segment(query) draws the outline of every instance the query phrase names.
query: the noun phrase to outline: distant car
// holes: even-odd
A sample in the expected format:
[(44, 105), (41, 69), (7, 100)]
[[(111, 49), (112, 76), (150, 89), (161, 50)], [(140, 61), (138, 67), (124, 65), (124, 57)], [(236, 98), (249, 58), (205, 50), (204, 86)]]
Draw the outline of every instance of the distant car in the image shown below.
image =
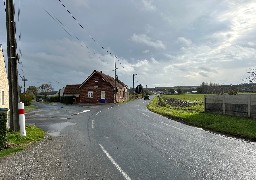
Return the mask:
[(39, 102), (43, 102), (43, 99), (41, 98), (37, 98), (36, 101)]
[(150, 100), (150, 99), (149, 95), (145, 95), (144, 98), (144, 100)]

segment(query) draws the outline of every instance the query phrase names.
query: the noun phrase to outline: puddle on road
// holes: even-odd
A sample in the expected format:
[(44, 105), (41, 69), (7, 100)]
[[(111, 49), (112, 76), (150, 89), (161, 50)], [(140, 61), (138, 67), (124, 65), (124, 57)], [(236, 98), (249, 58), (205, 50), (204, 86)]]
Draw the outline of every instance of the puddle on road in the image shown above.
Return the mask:
[(50, 128), (51, 129), (49, 133), (48, 134), (52, 136), (59, 136), (61, 131), (65, 128), (69, 126), (76, 125), (76, 123), (66, 122), (62, 122), (64, 123), (58, 123), (50, 125), (49, 129)]

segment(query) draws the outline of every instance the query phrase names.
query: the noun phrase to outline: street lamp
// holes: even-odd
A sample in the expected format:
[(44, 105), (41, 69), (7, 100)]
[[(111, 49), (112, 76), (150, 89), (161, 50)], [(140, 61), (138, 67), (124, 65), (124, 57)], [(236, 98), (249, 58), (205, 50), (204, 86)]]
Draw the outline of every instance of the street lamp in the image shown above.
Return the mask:
[(134, 88), (134, 79), (135, 75), (136, 75), (138, 74), (133, 74), (133, 94), (135, 94), (134, 91), (135, 93)]

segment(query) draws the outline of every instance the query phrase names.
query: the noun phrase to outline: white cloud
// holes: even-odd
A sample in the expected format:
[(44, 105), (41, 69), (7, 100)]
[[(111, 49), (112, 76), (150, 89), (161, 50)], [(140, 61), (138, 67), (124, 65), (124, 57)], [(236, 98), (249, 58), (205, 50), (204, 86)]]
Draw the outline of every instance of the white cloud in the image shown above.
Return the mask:
[(143, 53), (146, 54), (150, 52), (148, 49), (146, 50), (144, 50)]
[(150, 37), (145, 34), (133, 34), (131, 38), (131, 40), (137, 43), (140, 43), (148, 46), (151, 47), (158, 49), (166, 49), (166, 48), (164, 44), (161, 40), (155, 40), (155, 41), (150, 38)]
[(256, 44), (253, 42), (248, 42), (248, 45), (252, 47), (254, 47)]
[(193, 42), (189, 39), (184, 38), (186, 37), (178, 37), (178, 38), (177, 42), (181, 44), (186, 46), (190, 46), (192, 43)]
[(142, 0), (142, 2), (144, 6), (145, 10), (152, 11), (156, 10), (156, 8), (153, 4), (153, 1), (151, 0)]
[[(121, 65), (117, 62), (119, 78), (128, 85), (132, 84), (132, 74), (137, 73), (136, 79), (142, 84), (150, 86), (199, 85), (202, 81), (209, 82), (223, 82), (231, 84), (240, 83), (242, 77), (250, 67), (255, 67), (256, 47), (256, 36), (254, 32), (256, 28), (256, 0), (231, 0), (221, 1), (211, 0), (207, 1), (199, 0), (175, 0), (158, 2), (153, 0), (107, 1), (101, 2), (85, 0), (63, 1), (81, 24), (85, 27), (84, 32), (57, 1), (45, 0), (40, 3), (56, 15), (72, 33), (87, 44), (90, 49), (81, 47), (80, 42), (67, 35), (38, 5), (37, 1), (33, 2), (21, 1), (22, 9), (21, 20), (17, 26), (17, 34), (22, 33), (22, 41), (21, 48), (23, 55), (22, 59), (25, 73), (32, 86), (34, 82), (50, 81), (54, 82), (59, 81), (64, 84), (81, 83), (94, 69), (101, 70), (107, 74), (113, 76), (114, 62), (115, 58), (102, 50), (102, 46), (106, 49), (113, 51), (119, 58)], [(4, 18), (0, 18), (0, 40), (6, 53), (6, 31)], [(0, 11), (1, 17), (5, 16), (4, 11)], [(91, 37), (96, 39), (97, 43), (93, 42)], [(3, 3), (0, 8), (4, 10)], [(41, 27), (48, 27), (47, 30)]]
[(225, 22), (230, 24), (229, 29), (226, 30), (226, 31), (215, 33), (214, 37), (219, 37), (222, 41), (222, 42), (218, 47), (218, 49), (224, 49), (229, 47), (233, 45), (238, 40), (248, 33), (256, 29), (256, 20), (255, 22), (256, 16), (256, 2), (251, 1), (247, 1), (249, 2), (237, 3), (230, 2), (229, 7), (229, 11), (226, 12), (218, 16), (218, 20), (222, 22)]

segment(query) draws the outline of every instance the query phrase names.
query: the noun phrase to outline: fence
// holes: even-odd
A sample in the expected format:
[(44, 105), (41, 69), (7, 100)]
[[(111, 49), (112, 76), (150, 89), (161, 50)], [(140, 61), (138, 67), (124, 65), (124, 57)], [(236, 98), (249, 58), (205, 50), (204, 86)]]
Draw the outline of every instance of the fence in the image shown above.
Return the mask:
[(247, 117), (256, 118), (256, 94), (250, 94), (232, 95), (228, 95), (224, 94), (226, 95), (206, 95), (205, 98), (205, 112), (212, 112), (236, 116)]

